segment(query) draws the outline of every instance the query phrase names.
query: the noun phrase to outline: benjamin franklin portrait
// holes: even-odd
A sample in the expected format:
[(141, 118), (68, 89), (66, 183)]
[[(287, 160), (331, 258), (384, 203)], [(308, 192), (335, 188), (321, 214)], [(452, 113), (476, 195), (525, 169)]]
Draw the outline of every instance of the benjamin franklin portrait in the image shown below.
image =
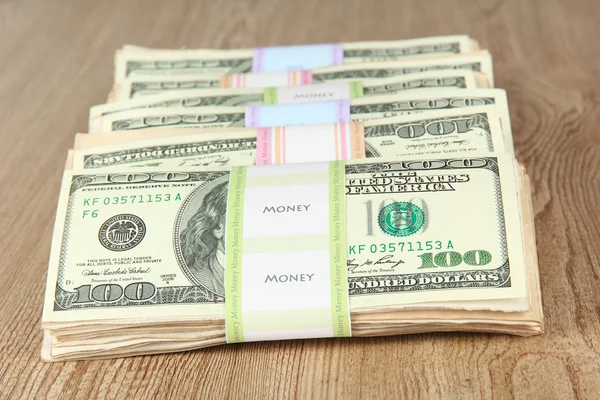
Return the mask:
[(225, 235), (228, 182), (226, 181), (213, 187), (203, 198), (199, 206), (187, 223), (181, 234), (181, 249), (183, 257), (193, 277), (209, 290), (219, 295), (224, 296), (225, 258)]

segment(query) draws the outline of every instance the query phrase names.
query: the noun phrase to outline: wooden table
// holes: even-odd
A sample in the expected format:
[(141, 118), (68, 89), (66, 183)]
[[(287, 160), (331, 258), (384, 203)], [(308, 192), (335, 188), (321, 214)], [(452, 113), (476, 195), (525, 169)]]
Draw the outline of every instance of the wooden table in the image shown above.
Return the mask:
[[(128, 398), (195, 397), (262, 398), (397, 398), (598, 398), (600, 394), (600, 23), (600, 6), (597, 0), (421, 1), (300, 0), (294, 1), (74, 0), (0, 1), (0, 212), (2, 231), (0, 238), (0, 397)], [(367, 339), (320, 340), (232, 345), (185, 353), (91, 362), (45, 364), (38, 361), (41, 342), (40, 320), (54, 216), (64, 159), (76, 132), (86, 131), (88, 108), (104, 101), (112, 83), (113, 51), (125, 43), (161, 48), (190, 47), (232, 48), (305, 43), (396, 39), (458, 33), (470, 34), (493, 53), (496, 84), (508, 91), (517, 157), (526, 164), (533, 181), (536, 231), (546, 320), (546, 335), (530, 338), (480, 334), (427, 334)]]

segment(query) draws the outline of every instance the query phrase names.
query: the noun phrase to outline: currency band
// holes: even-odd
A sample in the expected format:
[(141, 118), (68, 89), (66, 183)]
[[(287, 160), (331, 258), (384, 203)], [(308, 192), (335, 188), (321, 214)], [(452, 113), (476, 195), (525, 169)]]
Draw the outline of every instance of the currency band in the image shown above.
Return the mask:
[(298, 103), (340, 100), (362, 97), (364, 93), (363, 87), (361, 81), (352, 81), (350, 82), (343, 82), (296, 86), (278, 87), (270, 87), (265, 89), (264, 96), (264, 105), (283, 104), (293, 104)]
[(269, 164), (279, 164), (356, 159), (365, 157), (364, 126), (362, 122), (315, 125), (307, 125), (280, 127), (259, 128), (257, 133), (256, 150), (256, 164), (260, 165)]
[(295, 71), (263, 73), (241, 73), (222, 75), (220, 79), (220, 88), (264, 88), (274, 86), (290, 86), (307, 85), (312, 84), (312, 72), (309, 70), (293, 70)]
[(349, 100), (336, 100), (336, 101), (290, 104), (284, 104), (260, 106), (250, 106), (246, 107), (245, 118), (245, 126), (254, 128), (280, 126), (299, 125), (331, 124), (334, 123), (350, 123), (350, 104)]
[(230, 177), (227, 210), (225, 277), (226, 335), (228, 343), (306, 338), (351, 336), (346, 263), (346, 244), (344, 163), (339, 161), (323, 163), (233, 167)]
[(344, 55), (342, 42), (336, 44), (327, 44), (307, 45), (291, 46), (269, 47), (256, 48), (253, 55), (252, 72), (275, 72), (302, 69), (310, 69), (343, 64)]

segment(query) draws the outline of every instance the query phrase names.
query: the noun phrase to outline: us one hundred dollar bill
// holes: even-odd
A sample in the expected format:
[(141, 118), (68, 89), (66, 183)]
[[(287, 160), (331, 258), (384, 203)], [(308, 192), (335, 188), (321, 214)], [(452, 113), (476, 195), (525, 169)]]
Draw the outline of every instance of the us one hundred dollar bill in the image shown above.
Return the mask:
[(458, 156), (465, 153), (476, 152), (480, 153), (506, 151), (512, 155), (513, 151), (502, 128), (500, 116), (495, 107), (483, 106), (460, 109), (452, 109), (436, 111), (393, 117), (368, 120), (363, 122), (364, 128), (365, 153), (366, 158), (383, 157), (413, 156)]
[[(495, 108), (501, 119), (507, 143), (507, 149), (512, 150), (512, 135), (505, 92), (500, 89), (476, 89), (468, 90), (446, 91), (442, 93), (432, 92), (413, 93), (401, 95), (375, 96), (371, 98), (353, 99), (350, 103), (350, 118), (356, 121), (426, 112), (433, 110), (456, 109), (479, 107)], [(102, 118), (95, 120), (92, 133), (154, 128), (178, 127), (199, 128), (216, 128), (245, 127), (246, 111), (243, 107), (200, 107), (196, 108), (174, 107), (157, 107), (155, 108), (139, 109), (109, 114)]]
[(353, 99), (350, 107), (351, 119), (365, 121), (372, 119), (386, 118), (413, 113), (429, 112), (435, 110), (446, 110), (456, 108), (490, 106), (495, 106), (500, 118), (507, 151), (514, 152), (513, 140), (506, 91), (502, 89), (463, 89), (459, 90), (450, 90), (442, 92), (414, 93), (407, 92), (403, 94)]
[[(122, 136), (132, 135), (132, 140), (127, 143), (121, 142), (122, 138), (111, 135), (92, 135), (100, 138), (109, 136), (105, 143), (98, 141), (95, 146), (76, 149), (73, 155), (73, 168), (78, 169), (134, 168), (153, 167), (167, 168), (176, 167), (250, 165), (256, 162), (257, 129), (246, 128), (242, 131), (230, 132), (206, 133), (196, 129), (184, 130), (172, 129), (165, 137), (143, 140), (142, 131), (120, 132)], [(392, 117), (364, 122), (360, 140), (365, 143), (358, 147), (366, 149), (360, 157), (392, 157), (425, 155), (430, 156), (455, 155), (476, 152), (506, 151), (505, 140), (498, 115), (494, 110), (487, 107), (473, 107), (470, 113), (458, 112), (451, 110), (431, 112), (414, 116)], [(189, 134), (173, 136), (178, 131), (189, 131)], [(313, 146), (319, 147), (319, 143), (314, 141)], [(116, 138), (120, 142), (112, 144)]]
[[(118, 112), (136, 109), (159, 107), (196, 107), (219, 106), (242, 106), (263, 105), (265, 98), (265, 90), (260, 88), (208, 89), (194, 89), (180, 81), (181, 89), (172, 89), (172, 85), (157, 80), (156, 85), (156, 94), (151, 96), (140, 96), (133, 99), (103, 104), (91, 107), (89, 115), (89, 132), (98, 131), (98, 123), (104, 116)], [(474, 89), (488, 86), (487, 79), (483, 74), (465, 70), (440, 70), (381, 79), (368, 79), (361, 81), (363, 96), (399, 94), (407, 91), (430, 90)], [(312, 95), (312, 101), (319, 101), (328, 100), (330, 86), (317, 84), (312, 86), (315, 91)], [(154, 89), (149, 86), (146, 90), (150, 93)]]
[(228, 167), (234, 165), (253, 165), (256, 161), (256, 147), (257, 133), (255, 129), (247, 129), (243, 131), (211, 133), (199, 133), (132, 141), (128, 143), (110, 144), (98, 147), (77, 149), (73, 151), (73, 169), (92, 169), (96, 170), (134, 168), (175, 168), (182, 167), (193, 168), (197, 167), (208, 168)]
[[(313, 83), (318, 84), (349, 82), (360, 82), (366, 87), (365, 94), (367, 96), (378, 94), (391, 94), (406, 90), (427, 89), (439, 89), (447, 87), (460, 88), (491, 87), (488, 76), (484, 73), (468, 69), (436, 69), (429, 71), (402, 74), (388, 71), (390, 66), (387, 62), (384, 66), (380, 64), (380, 73), (390, 75), (383, 77), (347, 79), (343, 78)], [(197, 77), (191, 76), (140, 77), (125, 80), (114, 86), (108, 104), (167, 93), (182, 94), (186, 92), (201, 90), (205, 92), (223, 90), (244, 90), (248, 91), (233, 92), (242, 95), (259, 93), (268, 86), (277, 86), (277, 82), (271, 82), (267, 79), (268, 84), (260, 87), (245, 87), (239, 88), (223, 86), (223, 76), (211, 75)], [(364, 69), (365, 74), (373, 72)], [(220, 92), (225, 95), (232, 92)], [(357, 74), (357, 71), (347, 73)]]
[[(350, 100), (350, 113), (355, 120), (362, 120), (400, 115), (412, 112), (419, 112), (444, 109), (488, 105), (497, 105), (502, 114), (503, 122), (510, 130), (510, 122), (506, 97), (506, 92), (502, 89), (454, 89), (456, 90), (414, 92), (410, 91), (394, 95), (365, 97)], [(175, 114), (190, 115), (197, 112), (198, 115), (219, 114), (219, 110), (229, 113), (233, 112), (239, 114), (245, 113), (245, 108), (207, 106), (203, 107), (177, 107), (173, 106), (138, 108), (110, 113), (95, 117), (90, 123), (90, 133), (96, 133), (117, 130), (123, 130), (122, 125), (129, 129), (129, 116), (150, 118), (171, 116)], [(229, 126), (224, 124), (231, 123), (240, 124), (239, 120), (229, 121), (221, 121), (215, 117), (218, 127)], [(156, 123), (158, 125), (170, 125), (171, 121), (165, 118), (159, 119), (164, 120), (164, 124)], [(138, 124), (132, 126), (139, 128), (147, 128), (151, 127)]]
[(150, 129), (122, 131), (106, 132), (101, 135), (91, 135), (87, 133), (79, 133), (75, 135), (75, 139), (73, 145), (73, 150), (95, 147), (101, 147), (109, 145), (127, 144), (132, 142), (167, 137), (173, 137), (187, 135), (233, 132), (244, 132), (249, 128), (229, 128), (225, 129), (221, 128), (211, 129), (180, 129), (174, 128), (172, 129)]
[[(141, 75), (148, 76), (156, 76), (190, 74), (196, 75), (205, 74), (245, 73), (252, 71), (253, 57), (253, 49), (231, 50), (160, 50), (144, 48), (133, 46), (126, 46), (115, 54), (115, 81), (119, 82), (128, 77)], [(411, 57), (428, 57), (472, 52), (478, 50), (478, 44), (466, 35), (456, 35), (393, 41), (343, 43), (343, 60), (344, 64), (401, 59)]]
[(494, 79), (491, 55), (486, 50), (474, 53), (443, 57), (438, 58), (409, 60), (394, 62), (383, 62), (348, 65), (334, 66), (316, 69), (312, 71), (312, 77), (313, 83), (343, 81), (360, 79), (385, 78), (429, 71), (459, 69), (463, 69), (483, 73), (488, 77), (490, 85), (493, 87)]
[[(430, 58), (389, 62), (372, 63), (345, 65), (314, 69), (311, 73), (313, 83), (327, 83), (345, 81), (388, 78), (431, 71), (452, 70), (464, 70), (482, 73), (486, 76), (490, 86), (493, 86), (493, 73), (491, 56), (486, 51), (477, 53), (437, 58)], [(213, 89), (222, 88), (224, 74), (207, 74), (206, 75), (194, 76), (177, 75), (164, 77), (139, 76), (126, 79), (116, 83), (111, 97), (111, 101), (121, 101), (139, 97), (157, 94), (167, 91), (176, 91), (198, 89)], [(271, 83), (264, 86), (266, 87), (275, 85)]]
[[(416, 113), (399, 117), (378, 119), (365, 121), (365, 145), (367, 158), (385, 155), (428, 154), (424, 149), (439, 150), (448, 145), (447, 151), (459, 151), (466, 148), (479, 151), (506, 151), (513, 152), (511, 137), (502, 129), (501, 114), (496, 106), (479, 106)], [(220, 108), (216, 110), (207, 108), (192, 112), (188, 110), (167, 109), (162, 114), (145, 116), (143, 110), (132, 112), (139, 115), (117, 120), (105, 125), (104, 130), (132, 130), (152, 128), (236, 128), (244, 126), (245, 112), (237, 108)], [(402, 135), (407, 138), (413, 137), (417, 139), (409, 147), (404, 147), (405, 140), (401, 140)]]
[[(224, 314), (225, 221), (227, 210), (228, 170), (201, 170), (182, 167), (115, 172), (76, 170), (65, 172), (58, 206), (44, 307), (43, 324), (91, 320), (140, 318), (152, 321), (222, 319)], [(346, 214), (347, 252), (348, 282), (352, 310), (400, 306), (408, 304), (453, 301), (526, 298), (525, 266), (514, 158), (505, 152), (454, 158), (353, 160), (346, 163)], [(265, 206), (270, 206), (269, 199), (264, 199)]]

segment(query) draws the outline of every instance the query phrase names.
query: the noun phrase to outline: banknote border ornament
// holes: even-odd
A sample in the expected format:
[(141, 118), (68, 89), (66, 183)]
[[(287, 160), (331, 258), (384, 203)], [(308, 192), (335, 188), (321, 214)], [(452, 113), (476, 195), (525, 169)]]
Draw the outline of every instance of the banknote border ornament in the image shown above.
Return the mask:
[(256, 149), (256, 138), (237, 138), (233, 139), (216, 139), (209, 141), (199, 141), (188, 143), (184, 143), (173, 145), (162, 145), (146, 146), (125, 150), (83, 155), (84, 169), (94, 169), (119, 166), (143, 162), (159, 162), (166, 159), (175, 159), (196, 156), (196, 157), (203, 156), (212, 155), (216, 153), (229, 153)]
[(482, 62), (476, 61), (474, 62), (460, 62), (448, 65), (435, 65), (423, 67), (392, 67), (384, 69), (375, 67), (361, 70), (336, 71), (330, 72), (317, 72), (313, 73), (313, 83), (321, 83), (344, 79), (354, 79), (381, 78), (387, 78), (414, 73), (438, 70), (463, 69), (470, 70), (476, 72), (481, 72), (483, 68)]
[[(363, 88), (364, 96), (383, 94), (394, 94), (404, 90), (419, 89), (419, 88), (432, 89), (440, 87), (450, 87), (458, 89), (467, 88), (466, 78), (462, 77), (431, 78), (420, 78), (399, 83), (387, 84), (380, 85), (366, 86)], [(433, 82), (437, 83), (434, 86)]]

